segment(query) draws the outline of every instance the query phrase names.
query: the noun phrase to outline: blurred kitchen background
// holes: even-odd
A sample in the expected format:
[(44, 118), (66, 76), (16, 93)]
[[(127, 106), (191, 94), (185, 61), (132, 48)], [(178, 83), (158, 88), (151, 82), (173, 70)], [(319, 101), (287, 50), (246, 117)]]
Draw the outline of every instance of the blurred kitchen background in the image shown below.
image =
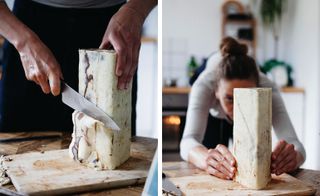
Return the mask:
[[(207, 57), (214, 52), (218, 51), (220, 41), (226, 35), (232, 36), (249, 46), (249, 52), (256, 60), (262, 69), (280, 88), (290, 117), (294, 125), (298, 137), (305, 147), (307, 154), (307, 160), (302, 167), (312, 169), (320, 169), (320, 111), (320, 57), (320, 1), (314, 0), (303, 1), (295, 0), (288, 0), (279, 5), (272, 5), (275, 0), (203, 0), (199, 1), (191, 0), (163, 0), (163, 34), (162, 79), (163, 113), (162, 121), (163, 129), (163, 161), (180, 160), (179, 151), (179, 144), (183, 131), (190, 87), (189, 81), (196, 68), (204, 64)], [(273, 143), (277, 142), (273, 136)]]
[[(157, 89), (158, 73), (158, 11), (158, 7), (155, 7), (149, 15), (146, 20), (143, 27), (143, 34), (140, 53), (138, 69), (138, 84), (137, 105), (136, 109), (137, 115), (137, 130), (136, 135), (141, 136), (156, 138), (158, 138), (158, 133), (160, 133), (160, 128), (159, 122), (156, 118), (159, 111), (158, 110), (157, 102), (160, 95)], [(0, 78), (1, 80), (2, 47), (4, 40), (0, 34)], [(5, 0), (9, 8), (12, 9), (15, 0)]]

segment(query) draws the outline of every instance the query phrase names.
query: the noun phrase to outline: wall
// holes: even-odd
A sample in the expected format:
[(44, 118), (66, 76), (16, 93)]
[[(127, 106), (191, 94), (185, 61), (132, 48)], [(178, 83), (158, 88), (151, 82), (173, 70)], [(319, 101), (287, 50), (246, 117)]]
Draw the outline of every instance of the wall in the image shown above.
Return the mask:
[[(305, 122), (303, 142), (307, 152), (307, 159), (303, 167), (315, 169), (320, 169), (320, 155), (316, 149), (319, 149), (320, 145), (319, 117), (320, 101), (319, 91), (320, 87), (319, 77), (320, 71), (319, 67), (320, 37), (319, 31), (320, 23), (320, 18), (319, 14), (320, 8), (320, 3), (316, 0), (301, 1), (297, 0), (290, 0), (286, 11), (283, 17), (279, 46), (279, 59), (286, 61), (293, 66), (296, 86), (303, 87), (305, 90)], [(258, 43), (261, 47), (258, 48), (259, 53), (258, 60), (262, 62), (270, 58), (274, 57), (273, 48), (273, 40), (270, 31), (265, 31), (260, 25)]]
[(284, 21), (287, 21), (283, 29), (283, 35), (282, 33), (283, 40), (280, 44), (280, 49), (282, 52), (281, 57), (294, 66), (297, 86), (305, 87), (306, 93), (306, 113), (305, 120), (306, 124), (305, 129), (305, 139), (304, 143), (307, 151), (307, 160), (305, 164), (305, 167), (316, 169), (320, 169), (320, 155), (317, 149), (319, 149), (320, 145), (319, 108), (320, 110), (319, 103), (320, 99), (319, 94), (320, 84), (319, 79), (320, 69), (319, 71), (320, 34), (319, 30), (320, 24), (320, 18), (319, 14), (320, 8), (320, 3), (316, 0), (301, 1), (293, 0), (289, 2), (289, 12), (285, 16)]
[(184, 0), (163, 0), (163, 16), (162, 20), (163, 30), (163, 76), (179, 79), (178, 83), (182, 85), (186, 85), (186, 73), (187, 75), (186, 65), (191, 55), (195, 55), (200, 62), (202, 58), (207, 56), (212, 52), (216, 50), (220, 39), (220, 6), (223, 0), (203, 0), (199, 1), (191, 0), (186, 1)]

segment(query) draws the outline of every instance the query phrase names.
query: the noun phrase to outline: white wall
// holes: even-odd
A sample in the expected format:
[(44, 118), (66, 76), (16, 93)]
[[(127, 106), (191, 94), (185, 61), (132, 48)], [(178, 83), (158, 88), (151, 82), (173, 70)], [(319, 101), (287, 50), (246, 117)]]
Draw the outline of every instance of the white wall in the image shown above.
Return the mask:
[[(286, 11), (283, 17), (280, 39), (279, 46), (279, 54), (278, 58), (287, 62), (293, 66), (296, 86), (303, 87), (305, 90), (305, 122), (303, 142), (307, 152), (307, 160), (303, 166), (307, 168), (316, 169), (320, 169), (320, 154), (317, 149), (320, 147), (320, 132), (319, 121), (320, 117), (319, 113), (320, 105), (320, 98), (319, 94), (320, 90), (320, 83), (319, 81), (320, 71), (319, 67), (320, 63), (319, 55), (320, 51), (320, 34), (319, 30), (320, 24), (320, 17), (319, 13), (320, 9), (320, 2), (316, 0), (301, 1), (297, 0), (290, 0)], [(273, 40), (270, 31), (266, 31), (260, 26), (258, 35), (259, 35), (258, 61), (263, 62), (268, 59), (274, 57), (273, 46)]]
[(217, 49), (220, 39), (221, 26), (220, 22), (220, 6), (223, 0), (203, 0), (199, 1), (193, 0), (163, 0), (163, 16), (162, 20), (163, 30), (163, 76), (169, 76), (172, 78), (177, 78), (181, 80), (177, 82), (186, 83), (187, 63), (191, 55), (195, 55), (200, 62), (203, 57), (207, 56), (212, 52)]
[(282, 35), (283, 39), (280, 46), (280, 50), (282, 51), (281, 57), (294, 66), (297, 85), (306, 89), (306, 114), (305, 118), (306, 125), (305, 130), (305, 139), (304, 143), (307, 151), (307, 159), (305, 165), (305, 167), (316, 169), (320, 169), (320, 156), (319, 149), (320, 145), (319, 108), (320, 110), (319, 103), (320, 99), (319, 92), (320, 86), (319, 77), (320, 71), (319, 67), (320, 63), (319, 59), (320, 47), (320, 34), (319, 30), (320, 24), (320, 17), (319, 13), (320, 9), (320, 4), (318, 0), (311, 0), (305, 1), (291, 0), (289, 3), (289, 13), (285, 15), (284, 21), (287, 21), (284, 26)]

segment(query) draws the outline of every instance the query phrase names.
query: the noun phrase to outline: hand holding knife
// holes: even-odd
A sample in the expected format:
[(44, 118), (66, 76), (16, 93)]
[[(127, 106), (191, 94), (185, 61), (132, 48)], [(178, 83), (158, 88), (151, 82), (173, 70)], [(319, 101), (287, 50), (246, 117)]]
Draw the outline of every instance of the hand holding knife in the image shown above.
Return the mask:
[(62, 98), (62, 102), (64, 103), (75, 110), (82, 112), (87, 115), (91, 117), (104, 123), (104, 126), (113, 130), (120, 131), (119, 127), (104, 111), (88, 100), (76, 91), (73, 89), (63, 81), (61, 81)]

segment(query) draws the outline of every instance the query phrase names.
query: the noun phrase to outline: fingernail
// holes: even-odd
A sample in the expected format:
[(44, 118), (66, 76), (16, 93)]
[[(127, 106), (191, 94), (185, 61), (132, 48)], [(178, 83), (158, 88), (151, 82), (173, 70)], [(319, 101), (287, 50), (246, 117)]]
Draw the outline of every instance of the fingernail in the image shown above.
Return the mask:
[(123, 72), (122, 70), (117, 70), (116, 74), (117, 76), (121, 76)]
[(125, 89), (128, 89), (129, 87), (129, 83), (126, 83), (125, 85)]

